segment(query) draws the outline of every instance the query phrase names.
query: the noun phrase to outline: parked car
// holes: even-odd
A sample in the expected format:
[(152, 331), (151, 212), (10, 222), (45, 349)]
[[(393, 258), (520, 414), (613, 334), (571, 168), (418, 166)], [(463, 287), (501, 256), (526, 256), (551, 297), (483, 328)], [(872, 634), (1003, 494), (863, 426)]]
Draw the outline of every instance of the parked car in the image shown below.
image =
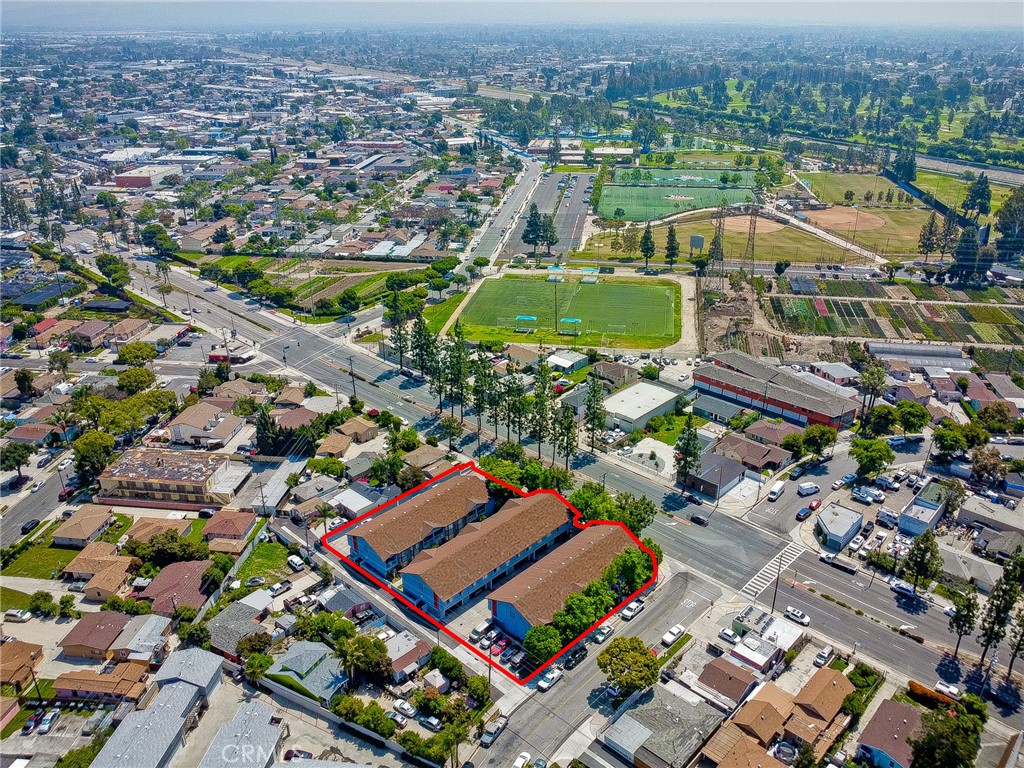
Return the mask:
[(245, 582), (245, 587), (256, 587), (263, 586), (267, 580), (263, 577), (249, 577)]
[(950, 697), (957, 700), (961, 694), (960, 690), (957, 686), (946, 683), (945, 681), (940, 680), (935, 683), (934, 689), (938, 692)]
[(390, 711), (385, 714), (389, 719), (393, 720), (399, 730), (404, 729), (408, 724), (408, 719), (400, 713), (392, 711)]
[(417, 716), (418, 713), (415, 707), (413, 706), (407, 701), (403, 699), (397, 699), (394, 704), (394, 709), (407, 717), (413, 718)]
[(524, 752), (520, 753), (513, 764), (512, 768), (527, 768), (528, 764), (530, 763), (531, 757), (530, 753)]
[(685, 633), (685, 626), (681, 623), (675, 625), (662, 636), (661, 641), (662, 645), (667, 647), (672, 645)]
[(564, 666), (566, 670), (571, 670), (580, 664), (588, 655), (588, 651), (585, 645), (578, 645), (566, 655)]
[(21, 731), (22, 735), (28, 735), (32, 733), (35, 729), (39, 721), (34, 715), (28, 718), (23, 725)]
[(844, 487), (847, 483), (842, 479), (838, 479), (833, 482), (831, 486), (832, 490), (838, 490)]
[(500, 637), (492, 646), (489, 653), (493, 656), (500, 656), (508, 646), (510, 641), (505, 637)]
[(25, 522), (21, 527), (21, 534), (26, 535), (39, 526), (41, 521), (37, 518), (33, 518)]
[(855, 552), (859, 550), (863, 545), (865, 541), (864, 537), (860, 535), (856, 535), (849, 545), (849, 549), (851, 552)]
[(634, 600), (625, 607), (621, 612), (621, 616), (624, 620), (628, 621), (634, 618), (644, 609), (645, 605), (641, 600)]
[(441, 731), (443, 728), (443, 724), (438, 718), (431, 716), (427, 717), (420, 717), (419, 722), (426, 728), (436, 733)]
[(594, 632), (594, 642), (599, 645), (609, 638), (616, 629), (605, 624), (603, 627), (598, 627)]
[(268, 590), (271, 596), (274, 597), (278, 596), (286, 592), (291, 588), (291, 584), (288, 582), (279, 582), (272, 585)]
[(39, 725), (38, 730), (38, 734), (46, 734), (50, 732), (58, 720), (60, 713), (58, 709), (52, 709), (44, 715)]
[(812, 514), (812, 510), (808, 507), (804, 507), (799, 510), (796, 515), (796, 520), (801, 522), (807, 520)]
[(537, 687), (539, 691), (546, 691), (553, 687), (563, 676), (562, 670), (556, 667), (551, 667), (540, 676)]
[(718, 634), (719, 638), (733, 645), (740, 643), (740, 636), (731, 629), (726, 628), (721, 630)]
[(484, 650), (488, 650), (500, 636), (500, 630), (493, 629), (484, 636), (480, 643), (480, 648)]
[(787, 606), (785, 612), (786, 617), (795, 622), (803, 626), (809, 626), (810, 622), (810, 618), (802, 611), (792, 606)]
[(211, 518), (216, 514), (217, 510), (213, 508), (203, 508), (199, 510), (198, 515), (199, 519), (207, 519)]
[(32, 619), (32, 614), (30, 611), (22, 609), (10, 609), (5, 612), (4, 617), (5, 621), (16, 623), (24, 623)]
[(301, 760), (313, 760), (313, 754), (306, 750), (299, 748), (293, 748), (286, 750), (284, 756), (284, 761)]
[(46, 481), (45, 479), (41, 479), (34, 483), (30, 490), (31, 493), (35, 493), (39, 491), (44, 486)]
[(817, 510), (821, 505), (821, 501), (818, 497), (809, 501), (808, 508), (812, 511)]

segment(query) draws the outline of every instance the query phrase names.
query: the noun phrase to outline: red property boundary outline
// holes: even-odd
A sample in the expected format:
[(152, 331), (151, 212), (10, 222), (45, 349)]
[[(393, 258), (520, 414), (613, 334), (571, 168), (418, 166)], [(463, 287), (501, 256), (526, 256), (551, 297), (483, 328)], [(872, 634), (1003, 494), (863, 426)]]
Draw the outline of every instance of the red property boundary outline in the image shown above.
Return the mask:
[[(556, 491), (548, 489), (524, 492), (483, 471), (472, 460), (458, 465), (440, 475), (421, 484), (390, 501), (328, 532), (321, 537), (322, 545), (349, 567), (405, 605), (410, 610), (447, 635), (511, 680), (522, 686), (526, 685), (564, 655), (570, 649), (619, 610), (656, 582), (658, 575), (657, 559), (652, 551), (647, 547), (622, 522), (598, 520), (580, 523), (581, 513)], [(465, 638), (451, 630), (445, 625), (416, 606), (402, 593), (380, 579), (338, 551), (327, 541), (350, 527), (376, 514), (394, 506), (409, 497), (437, 483), (454, 474), (462, 474), (467, 468), (488, 481), (496, 483), (523, 499), (542, 494), (554, 495), (573, 512), (573, 525), (580, 530), (597, 525), (617, 526), (623, 529), (639, 549), (648, 554), (651, 559), (653, 570), (652, 577), (637, 590), (615, 606), (598, 621), (563, 647), (561, 651), (525, 678), (515, 676), (494, 658), (474, 646)]]

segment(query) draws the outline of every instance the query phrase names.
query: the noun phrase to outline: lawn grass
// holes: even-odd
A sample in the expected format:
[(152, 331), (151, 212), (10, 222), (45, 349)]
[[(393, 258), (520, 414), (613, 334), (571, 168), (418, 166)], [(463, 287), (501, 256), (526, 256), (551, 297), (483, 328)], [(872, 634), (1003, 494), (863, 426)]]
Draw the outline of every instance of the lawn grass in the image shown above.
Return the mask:
[(4, 612), (12, 609), (19, 609), (24, 610), (28, 608), (30, 598), (29, 594), (4, 586), (0, 586), (0, 612)]
[(838, 657), (829, 664), (829, 668), (841, 672), (845, 670), (850, 664), (843, 658)]
[(0, 739), (5, 740), (20, 731), (25, 722), (32, 716), (33, 710), (29, 708), (23, 708), (13, 718), (0, 732)]
[(724, 189), (716, 187), (705, 188), (668, 185), (624, 186), (606, 183), (601, 194), (598, 211), (604, 217), (611, 218), (619, 207), (624, 211), (623, 220), (634, 222), (643, 222), (695, 209), (716, 207), (724, 197), (730, 204), (752, 200), (752, 193), (750, 189), (729, 187)]
[(461, 304), (466, 297), (466, 293), (460, 293), (441, 302), (436, 304), (429, 304), (424, 308), (423, 315), (431, 332), (436, 334), (440, 332), (444, 325)]
[[(795, 263), (832, 263), (841, 261), (844, 249), (791, 226), (785, 226), (780, 230), (773, 232), (758, 231), (755, 235), (755, 260), (772, 262), (782, 259)], [(629, 254), (612, 250), (613, 233), (606, 232), (588, 239), (586, 250), (577, 255), (580, 260), (603, 260), (616, 259), (631, 262), (642, 260), (639, 253)], [(709, 218), (677, 221), (673, 224), (680, 247), (680, 257), (686, 257), (689, 253), (689, 239), (692, 234), (704, 236), (706, 253), (714, 233), (714, 224)], [(744, 255), (747, 238), (747, 231), (735, 232), (726, 230), (724, 236), (724, 247), (726, 259), (740, 259)], [(656, 251), (651, 263), (663, 264), (668, 225), (660, 225), (652, 228)], [(759, 218), (758, 227), (763, 222)]]
[(806, 173), (800, 172), (798, 176), (809, 183), (816, 196), (824, 203), (840, 203), (845, 202), (844, 194), (848, 189), (854, 192), (854, 203), (864, 203), (864, 193), (869, 191), (873, 192), (876, 199), (891, 189), (895, 195), (900, 190), (896, 185), (879, 175), (867, 174), (848, 174), (828, 172)]
[(195, 542), (201, 542), (203, 539), (203, 531), (208, 521), (207, 519), (196, 519), (192, 521), (192, 526), (189, 532), (184, 539)]
[[(662, 417), (664, 422), (660, 429), (646, 433), (644, 436), (652, 438), (671, 446), (674, 446), (681, 432), (686, 425), (687, 416), (681, 416), (670, 413)], [(708, 423), (707, 420), (694, 414), (690, 414), (693, 419), (694, 428), (698, 428)]]
[(108, 543), (115, 544), (126, 533), (133, 523), (133, 517), (115, 512), (115, 523), (108, 528), (100, 537), (100, 540)]
[[(601, 278), (599, 284), (583, 285), (577, 282), (551, 283), (540, 277), (508, 275), (499, 280), (488, 280), (475, 291), (460, 318), (471, 340), (541, 342), (545, 339), (571, 341), (574, 345), (617, 346), (632, 348), (657, 348), (676, 341), (680, 334), (681, 299), (679, 284), (667, 281), (644, 281)], [(564, 318), (580, 318), (581, 333), (577, 336), (561, 336), (555, 330), (555, 320)], [(515, 329), (518, 315), (536, 316), (536, 330), (532, 333), (517, 333)]]
[(0, 573), (3, 576), (15, 576), (44, 579), (50, 579), (55, 572), (58, 577), (66, 566), (80, 551), (74, 548), (56, 547), (52, 545), (52, 537), (54, 532), (60, 525), (62, 521), (54, 521), (34, 539), (32, 544)]
[[(964, 198), (968, 187), (972, 183), (958, 177), (930, 171), (923, 171), (919, 170), (914, 184), (923, 190), (929, 192), (937, 199), (950, 206), (958, 207)], [(991, 206), (991, 214), (994, 215), (1013, 192), (1013, 187), (993, 183), (990, 179), (990, 188), (992, 193)], [(990, 216), (982, 216), (979, 221), (984, 224), (989, 220)]]
[(288, 552), (287, 548), (275, 541), (257, 543), (237, 573), (235, 578), (244, 583), (248, 578), (260, 576), (272, 580), (286, 572)]
[[(859, 229), (856, 234), (856, 244), (876, 251), (884, 255), (902, 255), (917, 254), (920, 232), (930, 215), (930, 210), (923, 208), (870, 208), (864, 210), (885, 220), (887, 224), (877, 229)], [(848, 230), (831, 230), (852, 240), (853, 234), (852, 228)]]

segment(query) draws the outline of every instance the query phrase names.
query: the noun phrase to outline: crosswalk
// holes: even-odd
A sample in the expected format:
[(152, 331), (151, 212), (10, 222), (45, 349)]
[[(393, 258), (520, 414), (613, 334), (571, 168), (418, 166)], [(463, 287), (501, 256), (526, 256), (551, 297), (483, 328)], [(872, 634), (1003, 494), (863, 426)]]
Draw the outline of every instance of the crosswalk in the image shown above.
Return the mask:
[(780, 571), (779, 562), (781, 558), (781, 571), (785, 571), (792, 562), (796, 560), (805, 549), (802, 544), (795, 542), (790, 542), (777, 556), (773, 558), (741, 589), (741, 593), (753, 600), (776, 578)]

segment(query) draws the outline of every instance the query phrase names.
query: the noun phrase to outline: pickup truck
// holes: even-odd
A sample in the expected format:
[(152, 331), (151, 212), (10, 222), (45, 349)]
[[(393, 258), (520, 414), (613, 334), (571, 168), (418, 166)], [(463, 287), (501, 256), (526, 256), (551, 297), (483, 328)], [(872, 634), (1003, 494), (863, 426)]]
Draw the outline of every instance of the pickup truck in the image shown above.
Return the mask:
[(499, 715), (498, 717), (488, 723), (485, 727), (483, 735), (481, 736), (480, 743), (485, 748), (491, 746), (507, 725), (508, 721), (508, 716)]
[(850, 560), (838, 555), (830, 553), (825, 553), (820, 556), (820, 560), (832, 566), (833, 567), (851, 574), (856, 574), (858, 570), (857, 564)]

